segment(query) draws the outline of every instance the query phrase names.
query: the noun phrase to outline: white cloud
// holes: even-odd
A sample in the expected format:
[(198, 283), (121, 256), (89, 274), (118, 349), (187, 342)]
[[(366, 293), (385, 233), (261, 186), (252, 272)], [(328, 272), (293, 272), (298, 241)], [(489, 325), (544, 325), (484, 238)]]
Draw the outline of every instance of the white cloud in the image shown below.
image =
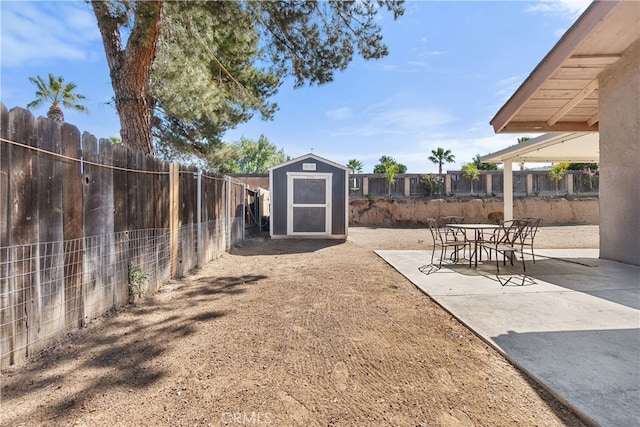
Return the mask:
[(568, 29), (569, 28), (559, 28), (554, 31), (554, 36), (558, 38), (559, 39), (565, 34)]
[[(554, 15), (563, 17), (572, 23), (577, 19), (592, 2), (591, 0), (542, 0), (527, 7), (525, 11), (529, 13), (536, 14)], [(558, 39), (566, 33), (568, 27), (564, 27), (558, 28), (553, 32)]]
[(346, 107), (340, 107), (342, 108), (333, 109), (326, 112), (326, 115), (330, 118), (336, 120), (343, 120), (347, 119), (351, 117), (353, 112), (350, 108)]
[(372, 121), (382, 126), (396, 128), (400, 130), (411, 131), (419, 131), (434, 128), (453, 121), (454, 117), (446, 112), (435, 109), (421, 108), (399, 108), (375, 113), (372, 117)]
[(495, 85), (497, 88), (494, 94), (501, 101), (506, 101), (518, 88), (525, 79), (521, 76), (511, 76), (500, 80), (495, 83)]
[(331, 136), (349, 136), (370, 137), (379, 137), (391, 135), (416, 135), (428, 132), (455, 120), (455, 117), (445, 111), (432, 108), (420, 108), (398, 107), (380, 104), (371, 107), (363, 112), (363, 118), (360, 125), (345, 127), (335, 130), (330, 133)]
[(54, 3), (38, 2), (34, 3), (26, 2), (2, 2), (2, 29), (1, 35), (2, 61), (4, 66), (18, 67), (36, 63), (43, 63), (53, 60), (82, 61), (92, 61), (104, 54), (97, 50), (95, 41), (101, 39), (94, 17), (86, 4), (60, 2)]
[(527, 12), (532, 13), (563, 15), (569, 19), (574, 20), (585, 10), (592, 1), (590, 0), (543, 0), (529, 5), (526, 9)]

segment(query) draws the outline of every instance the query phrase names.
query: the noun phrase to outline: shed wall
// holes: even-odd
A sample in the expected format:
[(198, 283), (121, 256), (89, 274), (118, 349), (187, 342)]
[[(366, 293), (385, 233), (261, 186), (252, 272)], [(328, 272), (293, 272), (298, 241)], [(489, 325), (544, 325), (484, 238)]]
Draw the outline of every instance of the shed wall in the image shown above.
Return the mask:
[[(287, 206), (287, 172), (322, 173), (332, 173), (331, 204), (331, 235), (346, 235), (346, 207), (347, 201), (346, 188), (348, 176), (345, 170), (312, 158), (307, 159), (303, 158), (296, 162), (276, 168), (272, 170), (272, 182), (271, 195), (273, 203), (273, 210), (271, 213), (271, 218), (273, 230), (273, 235), (286, 235), (288, 215)], [(303, 171), (303, 163), (316, 163), (316, 170), (312, 172), (307, 171)]]

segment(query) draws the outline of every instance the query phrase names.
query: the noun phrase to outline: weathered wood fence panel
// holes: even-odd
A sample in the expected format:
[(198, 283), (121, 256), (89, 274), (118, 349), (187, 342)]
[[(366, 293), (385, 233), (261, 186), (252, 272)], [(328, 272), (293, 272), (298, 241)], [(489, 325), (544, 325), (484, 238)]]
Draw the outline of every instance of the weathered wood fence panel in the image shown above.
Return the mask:
[[(9, 211), (9, 175), (10, 155), (12, 146), (0, 142), (0, 194), (3, 196), (0, 199), (0, 338), (0, 351), (4, 360), (4, 355), (9, 355), (6, 364), (13, 363), (13, 326), (12, 283), (10, 283), (11, 272), (8, 260), (10, 259), (9, 252), (10, 252), (8, 219)], [(4, 140), (9, 138), (8, 122), (9, 116), (8, 111), (4, 105), (0, 104), (0, 138)]]
[[(244, 185), (221, 175), (204, 175), (204, 179), (197, 179), (198, 169), (168, 163), (85, 133), (81, 135), (77, 128), (68, 124), (60, 125), (43, 117), (36, 119), (27, 110), (16, 108), (9, 111), (0, 102), (0, 359), (0, 366), (4, 367), (29, 357), (54, 344), (67, 334), (109, 311), (129, 303), (129, 268), (138, 268), (148, 276), (146, 292), (154, 292), (167, 279), (185, 275), (202, 261), (213, 259), (242, 238)], [(199, 192), (203, 196), (201, 205), (197, 204)]]
[[(48, 154), (43, 152), (35, 152), (38, 174), (37, 179), (38, 221), (39, 263), (38, 272), (40, 276), (41, 304), (40, 310), (41, 314), (39, 334), (36, 340), (40, 340), (44, 346), (49, 346), (64, 336), (64, 311), (65, 307), (64, 292), (64, 254), (62, 249), (63, 233), (63, 189), (62, 182), (56, 178), (61, 177), (62, 165), (60, 157), (52, 157)], [(39, 149), (59, 154), (61, 150), (61, 136), (59, 125), (53, 121), (38, 118), (37, 145)]]
[(229, 179), (221, 175), (203, 175), (202, 202), (204, 206), (203, 216), (202, 220), (205, 226), (201, 229), (203, 237), (202, 241), (204, 254), (205, 258), (211, 259), (216, 257), (225, 252), (227, 235), (225, 227), (226, 221), (226, 212), (227, 194), (226, 190)]
[(80, 133), (76, 127), (68, 124), (63, 124), (61, 132), (61, 143), (63, 158), (62, 172), (63, 198), (63, 228), (65, 295), (65, 311), (66, 315), (65, 326), (67, 332), (82, 326), (84, 317), (82, 301), (82, 289), (84, 250), (85, 244), (83, 237), (83, 186), (81, 164), (72, 159), (81, 159)]
[[(37, 258), (37, 248), (31, 244), (37, 241), (38, 224), (36, 220), (38, 216), (36, 192), (37, 177), (35, 167), (35, 157), (27, 150), (14, 146), (10, 153), (9, 190), (11, 196), (9, 218), (11, 226), (9, 230), (9, 244), (14, 248), (11, 252), (15, 255), (9, 264), (10, 274), (10, 305), (13, 309), (11, 315), (13, 322), (14, 347), (18, 352), (13, 356), (18, 360), (29, 356), (29, 343), (35, 339), (33, 327), (30, 336), (28, 324), (37, 324), (35, 305), (36, 298), (35, 293), (38, 286), (34, 272), (38, 271), (36, 265), (32, 265)], [(19, 143), (29, 146), (37, 146), (36, 119), (26, 110), (11, 111), (8, 126), (11, 137)]]

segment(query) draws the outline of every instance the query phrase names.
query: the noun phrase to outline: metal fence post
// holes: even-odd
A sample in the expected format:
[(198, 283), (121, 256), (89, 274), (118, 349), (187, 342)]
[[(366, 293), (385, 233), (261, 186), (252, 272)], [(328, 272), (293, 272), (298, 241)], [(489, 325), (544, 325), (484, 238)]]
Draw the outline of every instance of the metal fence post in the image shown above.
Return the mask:
[(246, 240), (245, 239), (246, 220), (247, 212), (246, 199), (247, 201), (247, 187), (246, 183), (243, 183), (243, 203), (242, 201), (243, 206), (242, 213), (243, 211), (242, 224), (242, 241)]
[(170, 205), (169, 209), (170, 213), (170, 253), (171, 277), (173, 278), (177, 276), (178, 272), (178, 259), (179, 237), (179, 165), (175, 163), (170, 163)]
[(198, 267), (201, 267), (203, 263), (203, 251), (204, 245), (202, 239), (202, 171), (198, 169), (197, 177), (197, 198), (196, 203), (197, 215), (197, 249), (198, 247), (197, 256), (197, 263)]
[(230, 249), (231, 243), (232, 222), (231, 217), (231, 177), (227, 176), (227, 192), (226, 215), (226, 226), (227, 232), (225, 249), (228, 251)]

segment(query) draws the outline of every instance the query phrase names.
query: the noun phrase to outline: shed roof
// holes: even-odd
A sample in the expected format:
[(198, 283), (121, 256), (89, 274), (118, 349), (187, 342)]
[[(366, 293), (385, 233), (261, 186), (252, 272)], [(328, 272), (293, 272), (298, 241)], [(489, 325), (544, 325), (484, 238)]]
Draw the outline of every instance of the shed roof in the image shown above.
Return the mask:
[(506, 161), (519, 162), (562, 162), (585, 163), (599, 163), (599, 133), (576, 133), (551, 133), (542, 135), (527, 141), (481, 157), (479, 161), (489, 163), (502, 163)]
[(623, 52), (636, 40), (640, 37), (640, 1), (594, 1), (585, 11), (532, 72), (490, 122), (496, 133), (587, 132), (598, 132), (599, 113), (598, 108), (598, 74), (621, 57)]
[(289, 165), (303, 160), (310, 159), (328, 164), (334, 167), (346, 170), (349, 173), (351, 169), (344, 165), (342, 165), (316, 155), (312, 153), (309, 153), (293, 159), (268, 168), (270, 172), (275, 169)]

